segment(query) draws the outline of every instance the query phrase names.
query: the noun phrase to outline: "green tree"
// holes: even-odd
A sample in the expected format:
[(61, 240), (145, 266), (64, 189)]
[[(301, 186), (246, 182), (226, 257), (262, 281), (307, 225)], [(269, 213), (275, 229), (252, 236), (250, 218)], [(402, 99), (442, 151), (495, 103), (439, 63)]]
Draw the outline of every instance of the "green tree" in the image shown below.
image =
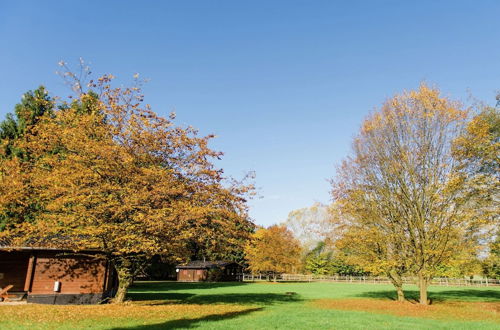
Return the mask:
[(490, 278), (500, 279), (500, 232), (498, 232), (494, 241), (490, 243), (489, 250), (489, 254), (487, 258), (482, 262), (483, 274)]
[(319, 241), (315, 248), (308, 252), (305, 258), (305, 267), (304, 267), (306, 271), (316, 275), (331, 275), (333, 272), (332, 251), (327, 251), (325, 241)]
[[(5, 120), (0, 123), (0, 161), (4, 170), (0, 172), (0, 199), (4, 199), (4, 206), (0, 211), (0, 231), (26, 221), (33, 221), (40, 211), (42, 207), (30, 182), (26, 177), (26, 173), (33, 164), (33, 160), (31, 156), (24, 148), (20, 147), (24, 140), (26, 134), (29, 129), (37, 124), (43, 117), (52, 115), (54, 110), (54, 101), (43, 86), (33, 91), (29, 91), (22, 96), (21, 102), (16, 105), (13, 113), (8, 113)], [(17, 194), (10, 189), (11, 193), (7, 194), (5, 189), (8, 187), (3, 184), (17, 186)], [(4, 177), (14, 176), (18, 179), (14, 183), (3, 182)]]
[(8, 113), (5, 120), (0, 123), (0, 142), (3, 146), (3, 151), (2, 156), (9, 158), (16, 156), (22, 157), (26, 157), (24, 151), (15, 146), (15, 142), (23, 137), (28, 127), (35, 125), (44, 115), (52, 113), (54, 109), (54, 102), (43, 85), (39, 87), (39, 88), (33, 91), (29, 91), (22, 96), (21, 102), (16, 105), (14, 109), (14, 113)]

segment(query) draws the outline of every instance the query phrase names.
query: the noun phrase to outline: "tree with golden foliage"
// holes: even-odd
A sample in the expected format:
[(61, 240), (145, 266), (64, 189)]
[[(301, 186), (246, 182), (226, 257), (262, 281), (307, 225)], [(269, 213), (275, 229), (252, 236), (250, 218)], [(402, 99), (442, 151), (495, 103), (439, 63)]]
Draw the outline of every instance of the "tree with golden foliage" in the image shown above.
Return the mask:
[(427, 304), (427, 286), (441, 264), (445, 264), (457, 256), (476, 253), (479, 238), (489, 224), (487, 220), (479, 216), (471, 203), (472, 195), (467, 193), (459, 162), (453, 157), (452, 146), (456, 138), (462, 134), (467, 123), (468, 111), (455, 102), (441, 96), (439, 90), (423, 85), (417, 90), (397, 95), (383, 104), (381, 109), (367, 118), (353, 144), (353, 155), (343, 161), (332, 184), (332, 193), (340, 214), (339, 219), (345, 239), (357, 254), (362, 265), (372, 264), (391, 277), (389, 272), (415, 274), (420, 288), (420, 304)]
[(212, 136), (199, 137), (196, 130), (190, 127), (185, 128), (173, 125), (174, 114), (168, 119), (158, 116), (148, 105), (144, 105), (139, 83), (129, 88), (115, 88), (111, 86), (112, 76), (106, 75), (88, 84), (95, 92), (84, 92), (79, 81), (75, 82), (78, 98), (70, 104), (63, 104), (49, 116), (45, 116), (35, 125), (28, 128), (20, 147), (34, 157), (30, 164), (18, 162), (15, 168), (6, 163), (1, 163), (0, 178), (3, 187), (0, 208), (15, 199), (23, 196), (22, 185), (17, 183), (16, 177), (21, 173), (27, 177), (39, 202), (45, 207), (34, 221), (26, 221), (1, 233), (1, 237), (15, 245), (27, 244), (48, 247), (62, 247), (74, 250), (97, 249), (113, 264), (118, 273), (119, 288), (114, 301), (122, 302), (142, 263), (152, 256), (157, 255), (179, 261), (189, 254), (188, 242), (203, 237), (217, 240), (217, 251), (243, 244), (252, 225), (248, 219), (245, 197), (252, 187), (239, 184), (226, 185), (220, 169), (215, 168), (211, 161), (220, 157), (221, 153), (212, 150), (207, 146)]
[(251, 237), (245, 248), (245, 257), (249, 265), (249, 269), (254, 273), (267, 273), (272, 274), (275, 279), (277, 274), (297, 271), (300, 265), (301, 249), (299, 241), (295, 239), (291, 231), (282, 226), (274, 225), (266, 229), (262, 228), (258, 229)]
[[(491, 225), (488, 229), (490, 243), (488, 248), (489, 256), (483, 261), (484, 275), (495, 278), (500, 277), (500, 232), (498, 228), (498, 221), (500, 217), (500, 117), (499, 102), (496, 107), (489, 106), (480, 104), (478, 113), (472, 119), (461, 136), (455, 140), (453, 152), (455, 157), (459, 162), (462, 175), (465, 179), (465, 183), (468, 194), (474, 197), (474, 208), (480, 210), (483, 218), (490, 219)], [(500, 94), (496, 99), (500, 99)]]

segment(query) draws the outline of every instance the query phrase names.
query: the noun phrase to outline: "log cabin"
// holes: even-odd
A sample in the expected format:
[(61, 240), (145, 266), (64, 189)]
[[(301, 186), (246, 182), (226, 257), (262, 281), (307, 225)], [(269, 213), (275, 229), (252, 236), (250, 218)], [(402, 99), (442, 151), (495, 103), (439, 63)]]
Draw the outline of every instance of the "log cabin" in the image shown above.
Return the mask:
[(179, 265), (176, 267), (177, 277), (177, 281), (184, 282), (219, 281), (241, 281), (243, 268), (242, 266), (235, 262), (225, 261), (198, 261), (192, 261), (183, 265)]
[(22, 247), (0, 247), (0, 288), (13, 284), (13, 288), (9, 292), (25, 297), (29, 303), (55, 304), (92, 304), (99, 303), (114, 296), (118, 283), (116, 273), (113, 268), (103, 259), (98, 257), (98, 251), (84, 251), (77, 253), (70, 251), (58, 249)]

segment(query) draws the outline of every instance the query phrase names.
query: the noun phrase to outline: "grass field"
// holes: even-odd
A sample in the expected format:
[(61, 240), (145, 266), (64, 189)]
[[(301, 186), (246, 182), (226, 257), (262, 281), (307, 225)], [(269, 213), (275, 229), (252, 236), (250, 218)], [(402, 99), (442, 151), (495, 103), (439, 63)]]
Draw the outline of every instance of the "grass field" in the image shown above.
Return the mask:
[[(422, 306), (412, 303), (399, 303), (394, 301), (392, 286), (375, 284), (323, 283), (208, 283), (139, 282), (134, 286), (129, 295), (130, 302), (120, 305), (70, 306), (27, 305), (15, 306), (0, 306), (0, 329), (142, 329), (187, 329), (192, 328), (215, 329), (405, 329), (500, 329), (500, 288), (446, 287), (430, 287), (430, 297), (433, 301), (432, 306)], [(417, 288), (408, 286), (405, 291), (410, 299), (417, 299)]]

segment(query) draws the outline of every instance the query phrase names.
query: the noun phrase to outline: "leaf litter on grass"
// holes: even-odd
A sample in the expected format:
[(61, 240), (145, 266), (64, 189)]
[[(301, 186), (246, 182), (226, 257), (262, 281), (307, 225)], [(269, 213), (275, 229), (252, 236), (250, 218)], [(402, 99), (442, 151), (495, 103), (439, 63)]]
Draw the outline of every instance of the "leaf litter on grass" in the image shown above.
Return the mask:
[(373, 313), (410, 317), (423, 318), (441, 320), (485, 321), (490, 321), (500, 323), (500, 302), (471, 302), (449, 301), (425, 306), (408, 301), (404, 302), (391, 301), (379, 299), (348, 298), (350, 299), (321, 299), (310, 302), (314, 307), (322, 309), (330, 309), (348, 311), (361, 311)]

